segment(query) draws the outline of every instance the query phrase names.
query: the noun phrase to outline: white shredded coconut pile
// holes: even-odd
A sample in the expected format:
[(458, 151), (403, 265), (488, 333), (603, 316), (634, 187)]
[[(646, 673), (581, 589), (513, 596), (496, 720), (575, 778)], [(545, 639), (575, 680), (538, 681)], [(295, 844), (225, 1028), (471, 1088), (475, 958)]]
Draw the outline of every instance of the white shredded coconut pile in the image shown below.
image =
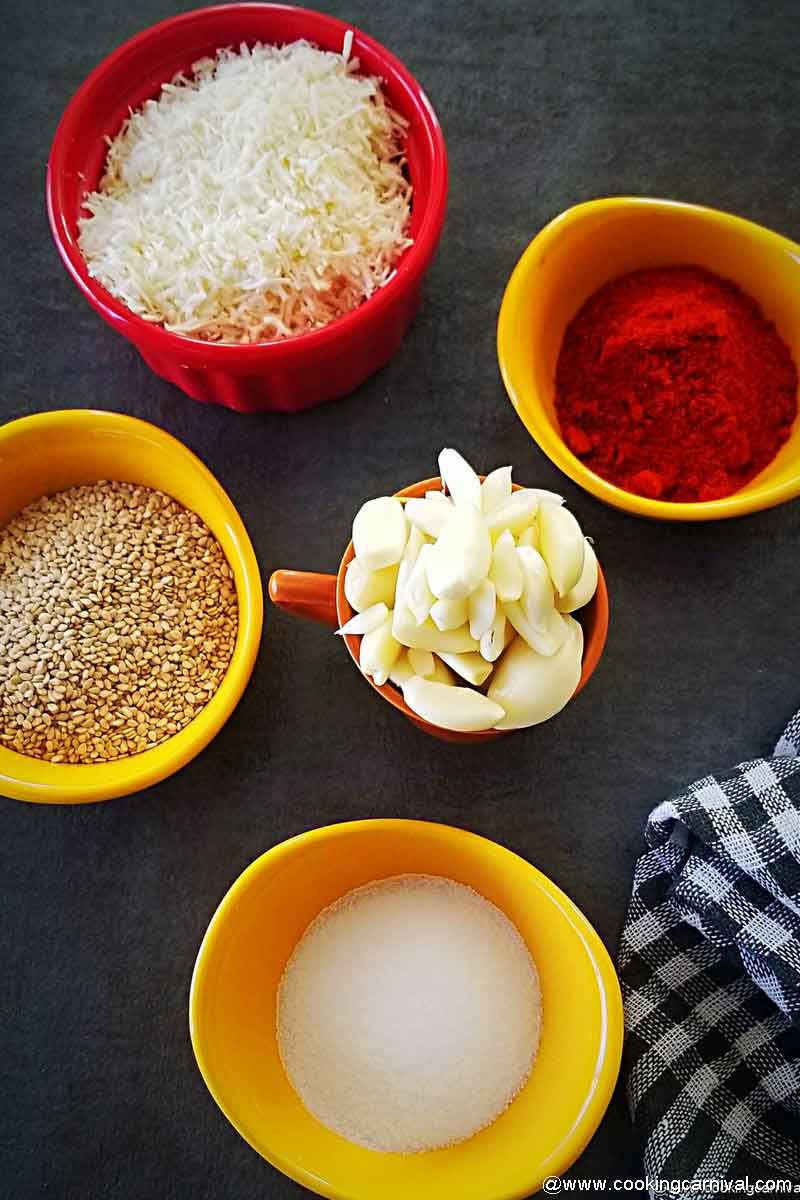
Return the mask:
[(460, 1142), (496, 1120), (526, 1083), (538, 1048), (541, 1020), (541, 999), (537, 971), (518, 930), (499, 909), (469, 888), (445, 878), (426, 875), (402, 875), (355, 889), (327, 908), (310, 924), (290, 957), (279, 986), (277, 1024), (279, 1052), (289, 1080), (310, 1112), (329, 1128), (355, 1143), (384, 1152), (421, 1152)]
[(128, 118), (109, 146), (104, 177), (83, 203), (92, 216), (80, 218), (79, 243), (91, 275), (139, 316), (177, 332), (215, 341), (248, 342), (285, 337), (322, 326), (354, 308), (386, 282), (409, 239), (411, 187), (404, 174), (403, 144), (407, 122), (387, 105), (378, 80), (357, 74), (359, 62), (300, 41), (281, 47), (260, 44), (220, 50), (215, 58), (194, 63), (192, 78), (178, 76)]

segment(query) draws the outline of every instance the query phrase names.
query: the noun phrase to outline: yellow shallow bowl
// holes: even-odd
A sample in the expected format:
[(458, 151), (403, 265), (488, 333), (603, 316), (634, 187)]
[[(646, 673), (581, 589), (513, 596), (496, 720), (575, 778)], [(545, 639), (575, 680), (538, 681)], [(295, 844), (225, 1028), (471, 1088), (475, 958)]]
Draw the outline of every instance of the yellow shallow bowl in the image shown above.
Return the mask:
[(200, 752), (221, 728), (237, 704), (250, 677), (260, 642), (263, 611), (262, 587), (253, 548), (240, 517), (222, 487), (193, 453), (166, 432), (148, 423), (121, 414), (91, 410), (62, 410), (22, 418), (0, 428), (0, 527), (32, 500), (76, 485), (107, 479), (159, 488), (199, 515), (217, 538), (233, 572), (239, 607), (239, 630), (230, 666), (215, 696), (185, 729), (154, 749), (107, 764), (73, 766), (37, 760), (0, 746), (0, 794), (16, 799), (50, 803), (82, 803), (100, 801), (146, 788), (178, 770)]
[[(281, 843), (257, 859), (232, 886), (213, 917), (198, 954), (190, 994), (190, 1032), (198, 1065), (217, 1104), (248, 1143), (281, 1171), (318, 1194), (338, 1200), (507, 1200), (531, 1195), (547, 1176), (561, 1174), (581, 1153), (604, 1114), (618, 1076), (622, 1038), (622, 1005), (615, 970), (598, 936), (574, 904), (538, 870), (510, 851), (473, 833), (442, 825), (407, 820), (368, 820), (323, 827)], [(470, 886), (502, 909), (522, 934), (539, 969), (543, 999), (543, 1027), (539, 1053), (527, 1085), (504, 1114), (490, 1127), (458, 1146), (416, 1155), (382, 1154), (356, 1146), (326, 1129), (306, 1110), (289, 1083), (279, 1059), (275, 1035), (277, 986), (289, 955), (310, 921), (326, 906), (347, 891), (372, 880), (407, 872), (443, 875)]]
[(733, 281), (757, 300), (767, 318), (774, 323), (800, 365), (800, 246), (761, 226), (721, 211), (673, 201), (627, 197), (592, 201), (570, 208), (545, 227), (528, 246), (511, 276), (500, 309), (497, 340), (500, 369), (508, 395), (530, 434), (549, 458), (574, 481), (601, 500), (635, 514), (658, 519), (692, 521), (729, 518), (773, 506), (800, 495), (800, 420), (796, 420), (790, 437), (767, 468), (736, 493), (717, 501), (678, 503), (643, 498), (615, 486), (583, 465), (562, 440), (554, 407), (554, 373), (565, 329), (589, 296), (607, 282), (634, 270), (662, 265), (695, 264)]

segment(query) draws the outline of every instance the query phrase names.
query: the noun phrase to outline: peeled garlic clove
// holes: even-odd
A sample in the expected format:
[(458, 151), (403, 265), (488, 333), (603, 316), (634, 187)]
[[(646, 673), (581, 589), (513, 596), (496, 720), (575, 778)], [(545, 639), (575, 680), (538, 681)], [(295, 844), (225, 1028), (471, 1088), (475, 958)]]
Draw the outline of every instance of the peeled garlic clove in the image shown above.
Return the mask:
[(583, 569), (577, 584), (564, 596), (558, 599), (556, 606), (561, 613), (570, 613), (586, 605), (593, 597), (597, 588), (598, 576), (598, 565), (596, 555), (590, 541), (586, 538)]
[(528, 546), (538, 550), (538, 530), (535, 518), (531, 525), (526, 528), (519, 536), (518, 541), (518, 546)]
[(401, 603), (405, 603), (405, 599), (409, 578), (413, 567), (404, 561), (400, 561), (393, 609), (396, 610)]
[(479, 687), (485, 682), (492, 670), (492, 666), (478, 653), (455, 654), (441, 653), (438, 657), (458, 675), (474, 686)]
[(430, 610), (430, 618), (439, 630), (444, 631), (455, 629), (465, 624), (468, 619), (468, 603), (466, 599), (452, 600), (443, 600), (439, 599), (433, 604)]
[(385, 603), (378, 603), (349, 619), (342, 627), (335, 631), (338, 636), (353, 634), (366, 635), (384, 624), (389, 615), (389, 610)]
[(491, 627), (494, 620), (496, 608), (496, 593), (495, 586), (490, 579), (486, 579), (471, 594), (468, 601), (468, 608), (470, 633), (479, 641)]
[(543, 629), (536, 631), (536, 639), (538, 644), (534, 647), (539, 653), (548, 656), (556, 653), (567, 639), (568, 633), (563, 615), (554, 609), (549, 613)]
[(414, 676), (408, 680), (403, 690), (405, 700), (411, 710), (425, 720), (442, 728), (463, 732), (479, 731), (494, 727), (505, 718), (505, 711), (501, 706), (471, 688), (453, 687)]
[[(425, 678), (429, 678), (442, 684), (453, 685), (455, 681), (455, 676), (450, 670), (438, 657), (426, 651), (410, 650), (403, 650), (396, 661), (389, 675), (390, 681), (398, 687), (403, 688), (409, 678), (415, 675)], [(427, 670), (428, 663), (426, 656), (431, 660), (431, 671)], [(426, 668), (424, 670), (416, 669), (412, 663), (416, 663), (418, 667)]]
[(487, 475), (481, 486), (482, 507), (484, 514), (490, 513), (512, 494), (512, 470), (510, 466), (497, 468)]
[(438, 459), (440, 475), (443, 483), (457, 507), (472, 507), (479, 511), (481, 510), (481, 485), (479, 477), (458, 451), (446, 448), (441, 451)]
[(383, 603), (389, 606), (393, 605), (399, 569), (397, 563), (378, 571), (370, 571), (358, 558), (353, 558), (346, 568), (344, 582), (344, 592), (350, 606), (357, 612), (362, 612), (378, 603)]
[(424, 535), (420, 529), (411, 525), (407, 542), (400, 562), (397, 568), (397, 576), (393, 608), (404, 595), (409, 579), (422, 547), (427, 543)]
[(412, 649), (407, 651), (407, 656), (409, 664), (414, 674), (424, 677), (433, 677), (435, 673), (435, 663), (433, 654), (429, 650)]
[(564, 498), (560, 495), (545, 489), (533, 488), (535, 489), (526, 489), (536, 494), (540, 504), (544, 503), (548, 503), (556, 505), (564, 505)]
[(436, 653), (442, 652), (464, 653), (478, 650), (478, 643), (471, 636), (467, 625), (448, 631), (439, 631), (429, 618), (418, 625), (413, 615), (403, 602), (395, 606), (393, 617), (393, 635), (405, 647), (430, 650)]
[(585, 540), (577, 520), (565, 507), (543, 502), (539, 510), (538, 519), (540, 550), (546, 562), (554, 585), (559, 595), (564, 596), (578, 583), (583, 570)]
[(401, 651), (394, 663), (389, 674), (389, 681), (393, 683), (396, 687), (402, 688), (409, 678), (415, 674), (406, 651)]
[(356, 557), (371, 570), (379, 570), (399, 562), (405, 548), (408, 534), (408, 527), (402, 504), (396, 497), (378, 497), (365, 503), (358, 512), (353, 523), (353, 541)]
[(524, 584), (521, 600), (521, 605), (526, 618), (535, 629), (544, 629), (551, 614), (555, 609), (555, 599), (553, 587), (546, 563), (538, 551), (528, 546), (519, 546), (516, 552), (522, 568)]
[(494, 583), (498, 600), (502, 602), (518, 600), (522, 593), (524, 579), (520, 562), (517, 555), (513, 535), (506, 529), (495, 542), (489, 574), (490, 580)]
[(523, 489), (515, 492), (488, 514), (487, 519), (490, 534), (495, 537), (507, 529), (516, 537), (531, 523), (537, 512), (539, 505), (539, 492), (534, 489)]
[(438, 655), (434, 655), (434, 671), (431, 677), (433, 681), (452, 686), (456, 685), (456, 678), (454, 674), (446, 664), (440, 659)]
[(507, 619), (529, 646), (542, 656), (551, 656), (556, 653), (566, 639), (567, 633), (564, 623), (566, 619), (553, 608), (551, 613), (540, 628), (533, 627), (520, 602), (508, 602), (503, 606)]
[[(449, 500), (440, 493), (435, 493), (428, 498), (415, 498), (408, 500), (405, 506), (405, 513), (408, 521), (430, 537), (434, 538), (438, 537), (453, 507)], [(439, 500), (433, 499), (433, 495), (440, 496)]]
[(390, 613), (385, 621), (375, 629), (363, 636), (360, 644), (359, 661), (361, 669), (364, 673), (372, 676), (375, 682), (385, 683), (400, 653), (402, 648), (392, 633), (393, 620)]
[(508, 601), (504, 603), (503, 607), (507, 620), (521, 637), (531, 646), (536, 637), (536, 633), (530, 623), (527, 619), (520, 603)]
[(537, 724), (550, 718), (563, 708), (573, 695), (580, 679), (583, 648), (583, 630), (573, 618), (566, 617), (568, 636), (556, 655), (544, 657), (536, 653), (520, 638), (516, 639), (495, 669), (488, 693), (489, 698), (504, 708), (505, 716), (494, 726), (499, 729), (515, 729)]
[(484, 517), (472, 506), (456, 508), (448, 518), (437, 541), (432, 545), (427, 567), (428, 581), (432, 592), (438, 599), (453, 600), (465, 599), (481, 583), (488, 573), (491, 560), (491, 544)]
[(427, 619), (435, 600), (428, 583), (427, 570), (428, 560), (433, 547), (427, 542), (421, 549), (410, 575), (405, 590), (404, 601), (419, 625)]
[(498, 605), (496, 609), (495, 616), (490, 629), (480, 638), (480, 655), (489, 663), (493, 663), (501, 656), (506, 644), (506, 632), (508, 624), (503, 608)]
[(409, 530), (408, 538), (401, 562), (406, 562), (413, 566), (418, 558), (419, 554), (426, 542), (426, 538), (422, 530), (416, 527), (412, 526)]

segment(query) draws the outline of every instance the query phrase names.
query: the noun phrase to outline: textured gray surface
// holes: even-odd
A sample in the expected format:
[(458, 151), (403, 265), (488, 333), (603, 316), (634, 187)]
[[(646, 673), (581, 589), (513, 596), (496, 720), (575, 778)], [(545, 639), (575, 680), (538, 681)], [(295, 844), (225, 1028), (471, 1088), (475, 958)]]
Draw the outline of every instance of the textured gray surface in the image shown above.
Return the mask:
[[(2, 274), (0, 419), (59, 406), (108, 406), (152, 420), (179, 436), (210, 465), (240, 508), (266, 577), (277, 565), (333, 570), (355, 508), (364, 498), (432, 472), (439, 447), (455, 443), (480, 467), (512, 461), (521, 480), (562, 489), (598, 546), (612, 593), (611, 637), (600, 669), (585, 693), (555, 722), (491, 746), (465, 750), (428, 740), (372, 697), (339, 645), (325, 632), (269, 611), (255, 677), (237, 712), (215, 742), (183, 772), (147, 793), (94, 807), (57, 809), (1, 801), (0, 1192), (15, 1198), (209, 1200), (298, 1197), (302, 1191), (263, 1163), (223, 1120), (195, 1068), (187, 1035), (186, 1002), (194, 956), (211, 912), (232, 880), (262, 849), (292, 834), (327, 821), (378, 815), (426, 817), (462, 825), (497, 839), (532, 860), (570, 893), (615, 950), (645, 815), (655, 801), (700, 773), (770, 749), (797, 700), (796, 568), (799, 504), (733, 523), (695, 527), (648, 525), (598, 505), (558, 474), (532, 444), (505, 397), (494, 360), (494, 325), (504, 283), (521, 250), (545, 221), (576, 200), (624, 192), (671, 196), (726, 207), (796, 236), (800, 192), (796, 4), (623, 2), (353, 1), (334, 9), (390, 46), (422, 81), (439, 112), (451, 155), (451, 200), (441, 251), (428, 279), (425, 307), (394, 363), (349, 399), (298, 418), (242, 416), (197, 405), (151, 375), (130, 346), (101, 323), (68, 280), (51, 244), (43, 209), (44, 162), (59, 113), (90, 67), (127, 36), (188, 3), (37, 0), (4, 8)], [(572, 1175), (613, 1179), (639, 1170), (620, 1096)]]

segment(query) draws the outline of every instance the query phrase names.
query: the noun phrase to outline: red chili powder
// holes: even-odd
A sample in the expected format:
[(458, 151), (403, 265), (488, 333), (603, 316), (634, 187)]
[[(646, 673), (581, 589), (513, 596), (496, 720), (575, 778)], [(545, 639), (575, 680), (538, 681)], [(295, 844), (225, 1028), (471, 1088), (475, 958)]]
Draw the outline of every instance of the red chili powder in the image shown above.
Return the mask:
[(592, 295), (566, 329), (556, 369), (556, 408), (567, 445), (591, 469), (620, 487), (643, 496), (683, 502), (716, 499), (736, 491), (768, 464), (789, 434), (797, 409), (798, 374), (789, 349), (753, 300), (732, 283), (693, 265), (640, 270), (611, 282)]

